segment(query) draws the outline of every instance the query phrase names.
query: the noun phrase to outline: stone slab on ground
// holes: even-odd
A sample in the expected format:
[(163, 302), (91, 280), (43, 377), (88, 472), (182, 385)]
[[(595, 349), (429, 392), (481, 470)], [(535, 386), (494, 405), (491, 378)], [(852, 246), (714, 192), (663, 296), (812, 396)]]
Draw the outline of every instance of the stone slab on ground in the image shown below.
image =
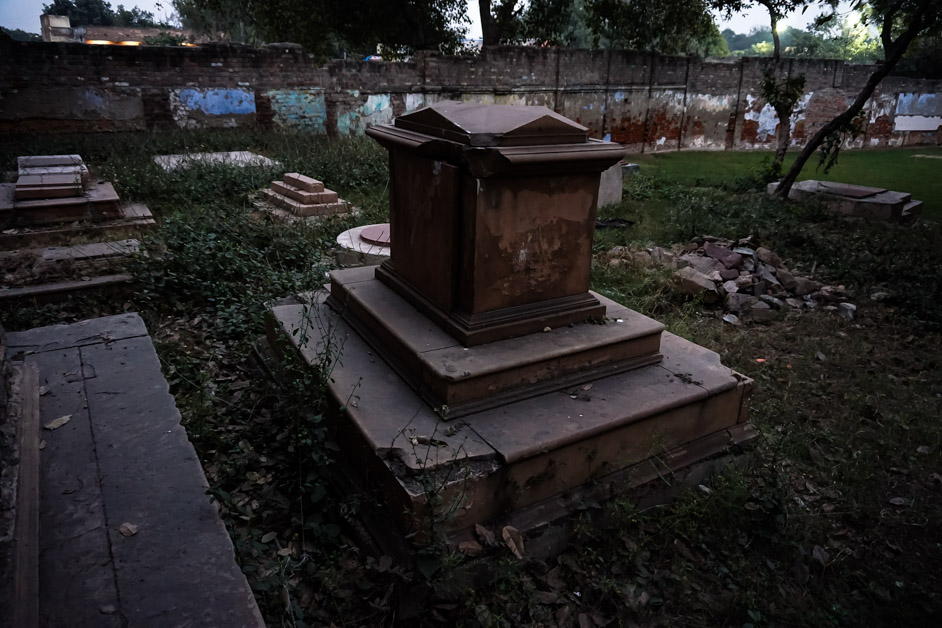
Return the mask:
[(280, 167), (280, 163), (262, 155), (248, 151), (233, 151), (229, 152), (210, 152), (160, 155), (154, 156), (154, 161), (161, 167), (169, 171), (194, 165), (221, 165), (239, 167), (253, 166), (270, 167)]
[(65, 262), (72, 262), (131, 255), (138, 252), (140, 247), (139, 241), (135, 239), (125, 239), (125, 240), (89, 243), (70, 246), (58, 246), (33, 249), (17, 249), (9, 251), (0, 251), (0, 259), (16, 256), (25, 253), (34, 255), (40, 263), (51, 264)]
[[(46, 444), (40, 462), (40, 618), (43, 626), (264, 626), (253, 596), (234, 559), (231, 541), (208, 494), (205, 477), (193, 447), (188, 440), (143, 321), (135, 313), (8, 334), (8, 354), (24, 353), (26, 362), (37, 367), (46, 392), (39, 401), (42, 425), (64, 416), (71, 417), (61, 428), (41, 430)], [(138, 532), (128, 537), (119, 531), (124, 523), (134, 524)]]
[[(869, 218), (887, 220), (902, 220), (907, 217), (912, 217), (913, 209), (918, 213), (919, 206), (913, 207), (904, 217), (904, 209), (912, 200), (911, 194), (907, 193), (877, 188), (814, 180), (803, 180), (795, 183), (789, 191), (789, 199), (799, 201), (818, 199), (822, 201), (833, 211), (854, 218)], [(767, 187), (767, 191), (772, 194), (779, 183), (772, 182)]]

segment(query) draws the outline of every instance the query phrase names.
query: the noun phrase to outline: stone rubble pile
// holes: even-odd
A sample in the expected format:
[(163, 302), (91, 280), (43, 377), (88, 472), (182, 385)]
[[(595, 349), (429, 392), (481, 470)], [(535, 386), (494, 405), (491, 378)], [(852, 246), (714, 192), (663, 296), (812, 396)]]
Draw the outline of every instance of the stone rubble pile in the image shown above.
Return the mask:
[(791, 272), (776, 253), (759, 245), (752, 236), (733, 241), (710, 236), (702, 236), (672, 251), (659, 247), (640, 250), (617, 246), (607, 253), (609, 266), (631, 263), (645, 267), (657, 267), (673, 269), (672, 283), (677, 292), (699, 298), (706, 304), (722, 304), (727, 314), (722, 318), (727, 322), (737, 325), (743, 322), (766, 322), (776, 319), (782, 312), (821, 309), (839, 312), (845, 319), (852, 320), (857, 307), (848, 301), (849, 296), (843, 286), (823, 285), (814, 279)]

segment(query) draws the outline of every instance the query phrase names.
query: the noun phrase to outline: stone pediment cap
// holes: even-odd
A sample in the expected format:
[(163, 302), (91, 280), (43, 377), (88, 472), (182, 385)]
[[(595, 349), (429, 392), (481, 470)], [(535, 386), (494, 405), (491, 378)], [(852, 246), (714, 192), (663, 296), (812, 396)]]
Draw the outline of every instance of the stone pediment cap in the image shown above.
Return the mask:
[(585, 143), (589, 140), (587, 128), (543, 106), (507, 105), (496, 105), (450, 101), (441, 101), (419, 110), (401, 116), (395, 120), (395, 127), (475, 147), (502, 147)]

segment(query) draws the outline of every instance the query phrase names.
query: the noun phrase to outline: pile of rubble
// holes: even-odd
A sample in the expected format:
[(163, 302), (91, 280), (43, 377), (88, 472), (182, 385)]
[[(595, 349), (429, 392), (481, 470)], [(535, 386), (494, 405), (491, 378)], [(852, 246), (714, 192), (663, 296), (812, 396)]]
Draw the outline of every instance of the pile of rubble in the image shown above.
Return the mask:
[(848, 294), (843, 286), (824, 285), (808, 277), (793, 274), (773, 251), (761, 246), (751, 237), (733, 241), (710, 236), (704, 236), (672, 251), (657, 247), (642, 250), (615, 247), (607, 253), (609, 266), (618, 266), (628, 262), (647, 267), (659, 267), (673, 269), (673, 285), (678, 292), (700, 298), (706, 304), (722, 303), (727, 313), (722, 319), (732, 324), (747, 322), (768, 322), (778, 317), (780, 312), (820, 309), (837, 311), (847, 319), (852, 319), (857, 307), (848, 301)]

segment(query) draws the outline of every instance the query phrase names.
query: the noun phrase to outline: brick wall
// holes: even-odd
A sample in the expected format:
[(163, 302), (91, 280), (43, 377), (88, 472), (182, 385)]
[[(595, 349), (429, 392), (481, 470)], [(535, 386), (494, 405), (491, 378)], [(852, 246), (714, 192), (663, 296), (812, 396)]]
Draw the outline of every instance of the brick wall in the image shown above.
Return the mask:
[[(391, 121), (394, 117), (444, 98), (478, 102), (545, 105), (589, 127), (593, 136), (622, 142), (635, 152), (687, 149), (746, 149), (771, 147), (778, 118), (758, 94), (767, 60), (755, 58), (714, 61), (627, 51), (558, 50), (549, 48), (505, 47), (484, 50), (479, 57), (451, 57), (425, 52), (404, 63), (336, 61), (320, 66), (297, 46), (285, 44), (256, 48), (233, 45), (210, 45), (197, 48), (129, 47), (37, 42), (16, 42), (0, 37), (0, 134), (43, 131), (117, 130), (255, 125), (271, 128), (294, 127), (332, 135), (361, 134), (369, 125)], [(942, 143), (942, 82), (889, 77), (866, 106), (866, 132), (852, 144), (859, 148)], [(790, 73), (806, 75), (806, 92), (793, 119), (792, 145), (800, 146), (825, 122), (851, 102), (872, 69), (835, 60), (791, 60)]]

